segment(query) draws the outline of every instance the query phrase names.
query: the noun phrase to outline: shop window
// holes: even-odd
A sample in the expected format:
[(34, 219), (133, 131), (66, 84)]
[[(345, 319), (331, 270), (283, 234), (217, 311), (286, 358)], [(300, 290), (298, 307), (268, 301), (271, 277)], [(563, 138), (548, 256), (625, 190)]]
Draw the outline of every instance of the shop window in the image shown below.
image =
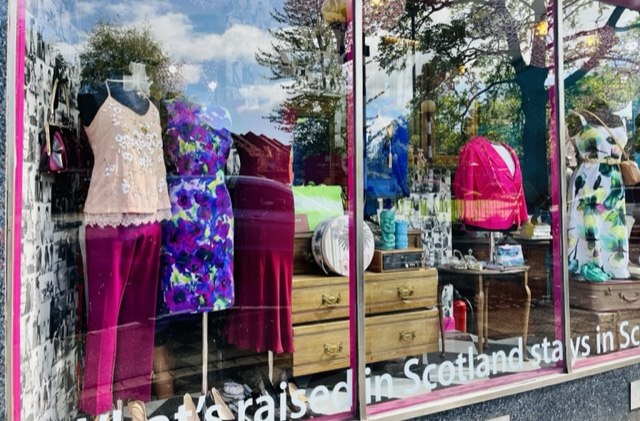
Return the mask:
[(558, 329), (562, 316), (555, 300), (563, 266), (556, 249), (560, 243), (558, 215), (552, 213), (556, 142), (553, 122), (553, 41), (551, 11), (543, 3), (481, 2), (447, 4), (406, 0), (364, 3), (366, 44), (369, 51), (366, 69), (366, 217), (380, 233), (370, 270), (365, 276), (367, 345), (395, 358), (378, 358), (375, 351), (368, 352), (371, 412), (378, 413), (401, 404), (393, 400), (426, 401), (558, 370), (564, 365), (563, 339)]
[(565, 124), (567, 163), (568, 264), (571, 335), (579, 352), (573, 352), (573, 365), (577, 367), (636, 352), (640, 342), (640, 325), (637, 314), (637, 303), (640, 292), (637, 281), (638, 273), (637, 196), (635, 186), (622, 176), (620, 160), (636, 160), (638, 124), (638, 45), (637, 12), (632, 5), (616, 2), (592, 2), (588, 8), (577, 10), (567, 17), (565, 43)]
[[(295, 419), (349, 412), (349, 318), (348, 241), (348, 176), (346, 26), (325, 20), (321, 2), (224, 0), (147, 2), (25, 1), (24, 161), (17, 163), (24, 179), (22, 210), (21, 392), (21, 419), (81, 420), (104, 419)], [(330, 342), (318, 337), (323, 329), (334, 329)]]
[[(22, 176), (20, 298), (20, 419), (212, 419), (307, 419), (320, 415), (348, 417), (356, 374), (351, 370), (350, 350), (364, 348), (366, 400), (370, 413), (513, 382), (631, 352), (640, 345), (637, 286), (636, 186), (625, 186), (617, 161), (636, 158), (638, 44), (635, 12), (625, 5), (593, 2), (582, 8), (564, 5), (565, 121), (557, 128), (552, 5), (541, 2), (438, 3), (413, 0), (364, 1), (364, 70), (364, 80), (352, 80), (353, 27), (347, 23), (346, 4), (338, 0), (205, 0), (150, 2), (24, 1), (24, 132), (20, 134), (24, 159), (15, 166)], [(356, 251), (364, 256), (364, 344), (355, 344), (350, 329), (350, 306), (356, 306), (348, 266)], [(349, 182), (364, 180), (363, 250), (349, 250), (350, 211), (357, 198)], [(359, 146), (353, 133), (352, 82), (365, 86), (364, 143)], [(568, 264), (571, 342), (563, 356), (562, 273)], [(364, 174), (350, 174), (353, 147), (363, 146)], [(565, 150), (567, 174), (559, 174), (558, 150)], [(569, 223), (563, 232), (558, 204), (565, 204)], [(568, 238), (568, 256), (562, 257), (560, 243)], [(567, 193), (559, 188), (566, 175)]]

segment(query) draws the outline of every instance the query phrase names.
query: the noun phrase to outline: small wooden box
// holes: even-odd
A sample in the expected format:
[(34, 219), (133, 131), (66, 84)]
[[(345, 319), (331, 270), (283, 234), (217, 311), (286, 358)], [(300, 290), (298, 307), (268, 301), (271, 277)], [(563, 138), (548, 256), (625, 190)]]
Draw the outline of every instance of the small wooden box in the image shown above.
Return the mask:
[(295, 233), (294, 242), (293, 271), (294, 275), (298, 274), (313, 273), (323, 273), (321, 268), (317, 264), (314, 259), (311, 250), (311, 241), (313, 232), (309, 231), (307, 232), (299, 232)]
[(371, 263), (368, 269), (375, 272), (385, 272), (398, 271), (415, 270), (423, 267), (424, 263), (424, 253), (422, 248), (410, 248), (406, 250), (382, 250), (376, 249)]
[(408, 233), (408, 246), (411, 248), (422, 248), (422, 235), (423, 231), (419, 230), (409, 230)]

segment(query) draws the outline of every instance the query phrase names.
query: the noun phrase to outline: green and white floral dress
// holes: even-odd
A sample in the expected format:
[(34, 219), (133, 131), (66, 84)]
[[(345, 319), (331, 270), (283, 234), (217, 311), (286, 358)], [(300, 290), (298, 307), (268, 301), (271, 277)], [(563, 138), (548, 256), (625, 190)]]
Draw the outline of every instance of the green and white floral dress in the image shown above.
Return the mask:
[[(628, 265), (629, 261), (628, 238), (625, 223), (625, 190), (618, 162), (622, 154), (619, 146), (605, 127), (588, 124), (582, 116), (582, 129), (575, 140), (582, 162), (573, 175), (569, 187), (569, 226), (568, 230), (569, 248), (569, 272), (578, 274), (589, 281), (604, 281), (612, 279), (621, 279), (629, 277)], [(625, 127), (618, 127), (610, 129), (622, 148), (626, 145), (627, 139)]]

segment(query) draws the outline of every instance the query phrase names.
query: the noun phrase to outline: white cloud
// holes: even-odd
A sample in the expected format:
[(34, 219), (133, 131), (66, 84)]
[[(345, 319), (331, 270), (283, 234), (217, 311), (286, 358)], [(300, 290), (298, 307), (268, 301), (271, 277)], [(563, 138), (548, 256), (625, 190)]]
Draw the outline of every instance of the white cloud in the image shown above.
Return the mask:
[(193, 23), (184, 14), (169, 13), (162, 16), (157, 16), (150, 21), (152, 28), (156, 28), (155, 35), (169, 54), (175, 59), (189, 61), (228, 60), (253, 60), (255, 54), (260, 49), (266, 50), (270, 48), (270, 35), (256, 27), (236, 23), (221, 34), (201, 33), (196, 32)]
[(259, 84), (243, 86), (240, 90), (240, 94), (245, 100), (245, 104), (236, 109), (237, 112), (257, 111), (262, 112), (269, 112), (281, 105), (287, 98), (287, 93), (283, 88), (284, 82), (267, 85), (257, 85)]
[(184, 64), (181, 68), (181, 73), (187, 83), (191, 84), (192, 83), (198, 83), (203, 75), (203, 70), (200, 65), (188, 64)]
[(82, 1), (77, 3), (76, 11), (78, 20), (83, 19), (87, 17), (93, 16), (100, 11), (104, 7), (97, 1)]
[(173, 11), (171, 3), (166, 1), (135, 1), (124, 3), (117, 3), (100, 6), (98, 2), (88, 2), (82, 6), (82, 13), (97, 13), (100, 8), (110, 14), (116, 15), (123, 19), (125, 24), (148, 24), (155, 36), (174, 60), (181, 60), (189, 62), (199, 62), (213, 60), (253, 60), (258, 49), (270, 49), (271, 34), (253, 26), (241, 24), (236, 24), (226, 29), (224, 33), (210, 33), (199, 31), (196, 27), (196, 23), (186, 14)]

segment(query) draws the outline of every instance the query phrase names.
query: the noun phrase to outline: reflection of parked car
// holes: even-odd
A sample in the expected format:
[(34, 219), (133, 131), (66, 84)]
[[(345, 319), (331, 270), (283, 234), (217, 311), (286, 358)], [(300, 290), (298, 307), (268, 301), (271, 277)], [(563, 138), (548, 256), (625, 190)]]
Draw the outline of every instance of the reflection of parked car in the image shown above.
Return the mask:
[[(274, 243), (270, 236), (280, 237), (284, 235), (290, 235), (293, 240), (294, 208), (293, 195), (291, 186), (283, 183), (265, 178), (249, 176), (232, 176), (227, 178), (226, 183), (230, 193), (233, 210), (236, 239), (244, 238), (252, 241), (236, 241), (236, 252), (241, 252), (245, 249), (258, 250), (264, 247), (272, 248)], [(280, 241), (275, 244), (282, 244)]]

